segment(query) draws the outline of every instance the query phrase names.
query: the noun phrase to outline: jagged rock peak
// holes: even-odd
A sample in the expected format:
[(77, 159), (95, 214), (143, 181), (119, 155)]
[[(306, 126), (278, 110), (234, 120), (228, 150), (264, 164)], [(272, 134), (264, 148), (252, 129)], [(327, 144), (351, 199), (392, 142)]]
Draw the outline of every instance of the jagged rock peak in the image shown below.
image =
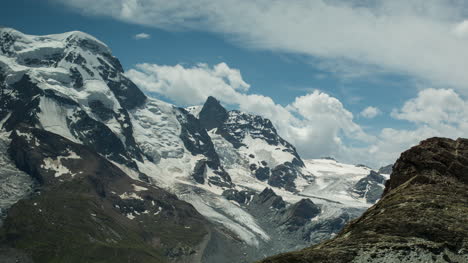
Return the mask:
[(371, 170), (368, 176), (367, 177), (372, 180), (375, 181), (380, 182), (385, 181), (385, 178), (379, 173), (372, 170)]
[(268, 199), (272, 197), (276, 197), (277, 196), (275, 192), (270, 188), (266, 187), (268, 188), (266, 188), (258, 195), (261, 197), (265, 199)]
[(272, 189), (267, 187), (260, 194), (254, 198), (253, 202), (255, 203), (259, 203), (264, 204), (270, 207), (276, 208), (277, 209), (281, 209), (287, 206), (286, 205), (286, 204), (282, 198), (283, 197), (278, 196)]
[(380, 169), (379, 167), (378, 173), (381, 174), (390, 174), (392, 173), (393, 165), (394, 164), (389, 164), (389, 165), (381, 167)]
[(303, 198), (305, 199), (302, 199), (298, 202), (292, 205), (289, 210), (290, 210), (290, 216), (293, 217), (298, 217), (304, 219), (311, 219), (320, 213), (320, 208), (308, 198)]
[(309, 199), (302, 199), (294, 204), (288, 207), (284, 213), (282, 222), (287, 226), (288, 231), (293, 231), (297, 230), (301, 227), (305, 226), (310, 220), (320, 214), (321, 209)]
[(199, 119), (202, 126), (203, 127), (208, 130), (218, 127), (223, 124), (225, 120), (229, 117), (227, 111), (220, 103), (215, 97), (209, 96), (206, 101), (199, 115)]
[[(458, 180), (468, 185), (468, 139), (464, 139), (460, 138), (456, 140), (435, 137), (422, 141), (419, 145), (415, 146), (403, 153), (399, 159), (395, 164), (390, 179), (386, 185), (385, 194), (410, 180), (414, 180), (415, 183), (431, 183), (435, 181), (439, 181)], [(418, 180), (412, 179), (417, 176)]]
[(371, 170), (369, 174), (365, 177), (358, 181), (354, 186), (353, 192), (362, 198), (365, 198), (368, 203), (374, 203), (381, 198), (384, 189), (384, 185), (386, 180), (386, 178), (380, 174), (372, 170)]

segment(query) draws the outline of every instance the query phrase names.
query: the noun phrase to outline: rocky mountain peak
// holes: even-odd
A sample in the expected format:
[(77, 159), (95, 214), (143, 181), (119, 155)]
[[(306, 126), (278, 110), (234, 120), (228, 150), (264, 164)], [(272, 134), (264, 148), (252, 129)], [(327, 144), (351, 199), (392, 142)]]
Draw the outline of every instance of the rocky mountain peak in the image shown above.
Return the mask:
[(362, 198), (365, 198), (368, 203), (374, 203), (381, 198), (382, 193), (384, 189), (384, 185), (387, 179), (379, 173), (371, 170), (369, 174), (365, 177), (360, 180), (354, 185), (353, 192)]
[(260, 194), (259, 196), (263, 198), (265, 200), (266, 200), (272, 197), (276, 197), (277, 196), (274, 191), (270, 188), (265, 188)]
[(220, 103), (215, 97), (209, 96), (204, 104), (202, 109), (199, 114), (199, 119), (202, 126), (204, 128), (207, 130), (212, 130), (210, 129), (216, 128), (220, 126), (225, 122), (228, 117), (228, 112)]
[(320, 214), (320, 208), (309, 199), (305, 198), (290, 206), (286, 214), (286, 219), (287, 223), (294, 225), (303, 225), (309, 220)]
[(385, 178), (379, 174), (379, 173), (372, 170), (371, 170), (368, 176), (371, 179), (375, 181), (384, 182), (385, 182)]
[(394, 166), (390, 179), (386, 184), (384, 195), (401, 185), (411, 180), (415, 183), (432, 183), (436, 181), (450, 181), (457, 180), (468, 185), (468, 139), (461, 139), (453, 140), (446, 138), (439, 138), (435, 137), (423, 141), (418, 145), (401, 154), (401, 156)]
[(378, 173), (381, 174), (388, 174), (388, 175), (392, 173), (393, 165), (394, 164), (390, 164), (385, 166), (384, 166), (380, 168), (379, 167)]
[(278, 196), (271, 188), (265, 188), (259, 195), (254, 197), (253, 203), (258, 203), (263, 204), (268, 207), (272, 207), (278, 209), (285, 208), (286, 204), (282, 198), (282, 197)]

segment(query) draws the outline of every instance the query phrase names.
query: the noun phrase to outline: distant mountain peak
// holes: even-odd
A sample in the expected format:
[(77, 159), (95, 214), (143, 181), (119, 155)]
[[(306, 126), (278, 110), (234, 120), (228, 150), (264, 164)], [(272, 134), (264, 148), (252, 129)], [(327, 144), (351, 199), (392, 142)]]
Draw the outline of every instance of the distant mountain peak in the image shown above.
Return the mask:
[(212, 96), (209, 96), (204, 104), (202, 109), (199, 114), (199, 119), (202, 127), (208, 130), (218, 127), (223, 124), (228, 117), (228, 113), (226, 109), (222, 106), (218, 100)]

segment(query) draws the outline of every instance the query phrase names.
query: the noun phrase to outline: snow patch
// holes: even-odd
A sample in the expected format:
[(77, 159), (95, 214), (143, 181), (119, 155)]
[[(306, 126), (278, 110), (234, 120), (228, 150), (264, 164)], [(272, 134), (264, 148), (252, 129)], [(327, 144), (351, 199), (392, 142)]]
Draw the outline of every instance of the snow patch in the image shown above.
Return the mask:
[(65, 106), (66, 105), (59, 105), (55, 100), (45, 97), (41, 97), (39, 105), (41, 111), (37, 113), (38, 118), (41, 125), (43, 129), (62, 136), (76, 143), (80, 143), (71, 133), (69, 128), (67, 124), (67, 116), (73, 114), (73, 109)]
[(33, 138), (33, 135), (29, 133), (24, 133), (18, 130), (15, 130), (16, 134), (21, 137), (25, 137), (29, 143)]
[(130, 193), (126, 192), (118, 196), (122, 199), (134, 199), (143, 200), (143, 198), (142, 198), (135, 193), (131, 192), (133, 193)]
[(148, 188), (142, 187), (143, 186), (133, 185), (135, 184), (132, 185), (135, 191), (137, 192), (144, 191), (148, 191)]
[[(163, 211), (162, 207), (158, 207), (158, 211), (153, 214), (155, 215), (159, 215), (157, 214), (161, 213), (162, 209)], [(154, 203), (153, 204), (154, 206)]]
[(203, 105), (199, 105), (195, 106), (191, 106), (184, 109), (186, 110), (195, 117), (198, 118), (199, 118), (199, 115), (203, 107)]
[(76, 175), (72, 173), (71, 172), (66, 166), (62, 165), (61, 160), (62, 157), (58, 157), (57, 159), (50, 158), (46, 158), (42, 161), (45, 163), (41, 165), (41, 168), (54, 171), (54, 177), (59, 177), (63, 175), (69, 174), (72, 178), (73, 177)]
[(126, 217), (130, 219), (131, 220), (132, 220), (136, 217), (132, 214), (130, 214), (132, 213), (126, 214)]
[(295, 157), (292, 153), (288, 152), (288, 148), (282, 145), (272, 145), (268, 144), (265, 140), (258, 138), (254, 138), (249, 134), (247, 134), (244, 139), (242, 143), (246, 145), (239, 148), (239, 152), (244, 155), (244, 158), (248, 159), (250, 154), (254, 156), (253, 160), (258, 161), (256, 162), (266, 161), (268, 167), (273, 168), (277, 166), (286, 162), (291, 162)]

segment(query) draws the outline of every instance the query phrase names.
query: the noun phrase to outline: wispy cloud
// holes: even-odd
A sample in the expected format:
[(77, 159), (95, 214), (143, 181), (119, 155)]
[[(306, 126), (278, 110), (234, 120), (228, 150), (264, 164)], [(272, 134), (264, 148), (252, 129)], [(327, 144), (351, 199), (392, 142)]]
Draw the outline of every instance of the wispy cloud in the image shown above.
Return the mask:
[(137, 40), (146, 39), (150, 39), (151, 37), (152, 36), (146, 33), (140, 33), (138, 34), (137, 34), (132, 37), (135, 37), (133, 38)]

